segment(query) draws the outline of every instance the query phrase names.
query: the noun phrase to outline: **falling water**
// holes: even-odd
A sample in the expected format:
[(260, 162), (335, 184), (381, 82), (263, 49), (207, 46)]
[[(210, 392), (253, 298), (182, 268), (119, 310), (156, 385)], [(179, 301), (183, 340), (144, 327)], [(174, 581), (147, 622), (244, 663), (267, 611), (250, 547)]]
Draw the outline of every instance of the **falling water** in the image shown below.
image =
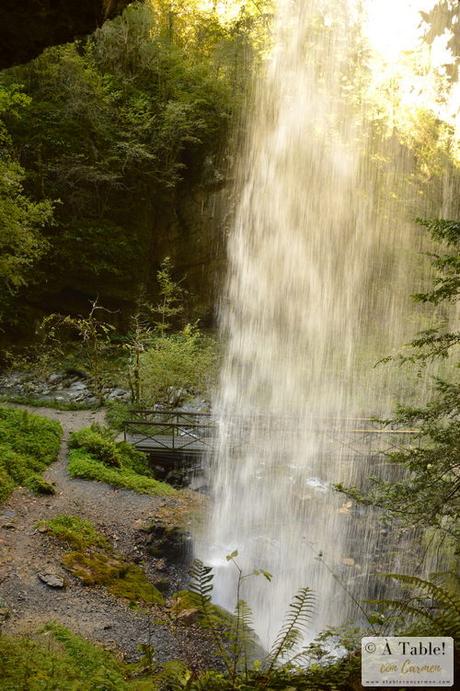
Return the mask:
[(369, 474), (366, 458), (358, 469), (340, 445), (330, 444), (340, 433), (338, 419), (368, 417), (389, 410), (392, 378), (386, 369), (372, 370), (372, 364), (405, 341), (415, 328), (413, 323), (407, 325), (408, 295), (414, 288), (414, 277), (408, 276), (408, 246), (413, 241), (400, 191), (410, 165), (401, 147), (388, 143), (386, 170), (379, 166), (365, 99), (353, 98), (359, 79), (365, 80), (358, 2), (336, 0), (332, 14), (329, 0), (279, 0), (274, 30), (274, 46), (265, 79), (259, 81), (246, 151), (241, 159), (239, 201), (229, 245), (229, 277), (221, 308), (221, 321), (227, 344), (219, 394), (214, 406), (219, 416), (219, 447), (212, 467), (213, 511), (201, 556), (216, 567), (217, 600), (229, 608), (234, 602), (233, 572), (224, 555), (237, 548), (244, 569), (265, 568), (273, 574), (272, 584), (256, 578), (247, 580), (244, 596), (254, 610), (256, 631), (266, 645), (272, 639), (294, 592), (307, 584), (316, 592), (317, 609), (313, 630), (344, 622), (354, 606), (336, 579), (345, 581), (351, 568), (358, 583), (379, 530), (364, 515), (350, 511), (344, 497), (331, 489), (333, 482), (353, 482), (361, 473)]

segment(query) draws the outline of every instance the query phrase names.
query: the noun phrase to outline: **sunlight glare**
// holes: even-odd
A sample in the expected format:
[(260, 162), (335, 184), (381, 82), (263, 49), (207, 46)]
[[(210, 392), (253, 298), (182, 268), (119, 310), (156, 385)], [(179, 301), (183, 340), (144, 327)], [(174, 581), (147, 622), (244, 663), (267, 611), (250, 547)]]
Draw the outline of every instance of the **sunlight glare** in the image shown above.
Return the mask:
[(365, 11), (364, 30), (372, 52), (371, 62), (372, 78), (369, 96), (387, 110), (390, 127), (397, 120), (399, 126), (410, 128), (417, 111), (427, 111), (454, 128), (456, 138), (460, 139), (460, 86), (448, 81), (446, 66), (455, 63), (455, 58), (448, 45), (453, 32), (445, 31), (443, 35), (435, 37), (431, 45), (422, 40), (428, 29), (421, 12), (429, 12), (436, 6), (436, 0), (364, 0)]

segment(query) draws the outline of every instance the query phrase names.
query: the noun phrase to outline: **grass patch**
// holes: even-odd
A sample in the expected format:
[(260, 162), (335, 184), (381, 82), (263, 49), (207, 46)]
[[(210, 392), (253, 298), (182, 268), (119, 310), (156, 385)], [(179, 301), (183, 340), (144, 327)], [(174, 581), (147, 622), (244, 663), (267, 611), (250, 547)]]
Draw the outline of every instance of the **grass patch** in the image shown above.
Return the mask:
[(1, 687), (3, 691), (17, 691), (22, 688), (30, 691), (47, 690), (72, 691), (79, 689), (86, 691), (101, 689), (116, 691), (140, 689), (139, 681), (128, 679), (134, 671), (131, 667), (121, 662), (112, 654), (101, 647), (89, 642), (57, 623), (49, 623), (40, 631), (32, 636), (17, 637), (0, 635), (0, 669)]
[(95, 425), (95, 426), (81, 430), (71, 435), (68, 468), (71, 476), (104, 482), (116, 487), (129, 489), (144, 494), (155, 496), (163, 496), (172, 495), (176, 493), (173, 487), (164, 482), (156, 480), (148, 466), (145, 455), (125, 442), (115, 442), (111, 436), (110, 431)]
[(0, 501), (5, 500), (16, 486), (25, 486), (35, 493), (40, 494), (53, 494), (55, 490), (53, 486), (42, 478), (41, 474), (49, 464), (56, 460), (59, 452), (62, 430), (58, 422), (31, 414), (26, 411), (0, 407)]
[(157, 588), (148, 581), (142, 568), (125, 560), (120, 554), (113, 550), (106, 538), (88, 521), (75, 516), (65, 515), (60, 515), (48, 521), (42, 521), (39, 525), (46, 528), (48, 532), (75, 549), (63, 555), (62, 562), (67, 570), (88, 586), (103, 585), (114, 595), (128, 600), (133, 603), (152, 604), (163, 604), (164, 600)]
[(49, 533), (56, 537), (60, 540), (78, 549), (83, 549), (93, 547), (109, 548), (109, 543), (105, 537), (100, 533), (96, 529), (90, 521), (76, 516), (66, 515), (59, 515), (54, 518), (47, 521), (40, 521), (39, 526), (45, 527)]

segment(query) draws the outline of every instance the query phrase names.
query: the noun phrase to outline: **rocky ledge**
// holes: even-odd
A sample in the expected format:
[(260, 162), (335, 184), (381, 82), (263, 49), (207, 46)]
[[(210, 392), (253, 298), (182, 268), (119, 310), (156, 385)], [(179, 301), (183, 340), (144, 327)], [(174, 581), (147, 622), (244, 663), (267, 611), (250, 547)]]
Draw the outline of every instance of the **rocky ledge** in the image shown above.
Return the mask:
[[(46, 377), (40, 378), (30, 372), (14, 371), (0, 376), (0, 394), (9, 398), (25, 398), (43, 401), (51, 401), (63, 404), (77, 404), (90, 407), (99, 403), (91, 390), (90, 383), (86, 374), (76, 370), (71, 370), (64, 372), (54, 372)], [(107, 386), (104, 390), (104, 399), (110, 401), (129, 401), (130, 393), (125, 389), (115, 386)]]

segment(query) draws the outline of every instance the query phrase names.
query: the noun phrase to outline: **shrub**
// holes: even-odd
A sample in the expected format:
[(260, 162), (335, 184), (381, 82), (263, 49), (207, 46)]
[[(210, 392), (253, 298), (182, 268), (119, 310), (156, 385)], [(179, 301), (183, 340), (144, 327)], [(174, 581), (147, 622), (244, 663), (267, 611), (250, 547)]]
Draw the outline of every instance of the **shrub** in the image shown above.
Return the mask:
[(56, 492), (54, 485), (48, 482), (38, 474), (35, 474), (28, 477), (25, 482), (25, 486), (31, 491), (36, 494), (50, 495), (54, 495)]
[(108, 467), (98, 461), (86, 451), (82, 449), (75, 449), (70, 452), (68, 468), (70, 473), (74, 477), (78, 477), (83, 479), (94, 480), (110, 484), (116, 487), (129, 489), (139, 493), (146, 494), (153, 496), (161, 496), (174, 494), (175, 490), (170, 485), (147, 476), (141, 475), (130, 469), (126, 468), (117, 469)]
[(83, 448), (92, 455), (107, 466), (112, 466), (120, 468), (122, 464), (120, 451), (115, 441), (108, 436), (101, 428), (94, 426), (91, 428), (86, 428), (73, 433), (70, 440), (70, 448)]
[(62, 429), (59, 423), (34, 415), (22, 410), (4, 408), (0, 408), (0, 501), (5, 500), (16, 486), (23, 485), (38, 494), (54, 494), (54, 487), (43, 479), (40, 474), (45, 470), (47, 466), (57, 458), (59, 452)]
[(174, 493), (174, 489), (165, 483), (155, 479), (147, 464), (145, 455), (134, 448), (126, 442), (117, 442), (113, 440), (110, 429), (95, 426), (81, 430), (71, 435), (69, 461), (68, 468), (71, 475), (77, 477), (105, 482), (114, 486), (133, 490), (140, 493), (149, 494), (153, 496), (170, 494)]
[(141, 357), (141, 373), (143, 397), (147, 403), (151, 404), (168, 399), (171, 389), (184, 389), (190, 392), (204, 392), (208, 390), (215, 378), (217, 366), (217, 349), (216, 342), (212, 338), (205, 336), (195, 327), (188, 325), (179, 334), (160, 335), (154, 338), (151, 345)]
[(0, 668), (1, 688), (5, 691), (15, 691), (26, 688), (30, 691), (37, 691), (41, 689), (58, 689), (65, 691), (76, 689), (114, 689), (121, 691), (133, 688), (127, 680), (129, 668), (121, 662), (111, 653), (98, 646), (83, 639), (57, 623), (49, 623), (39, 632), (32, 637), (0, 636)]

